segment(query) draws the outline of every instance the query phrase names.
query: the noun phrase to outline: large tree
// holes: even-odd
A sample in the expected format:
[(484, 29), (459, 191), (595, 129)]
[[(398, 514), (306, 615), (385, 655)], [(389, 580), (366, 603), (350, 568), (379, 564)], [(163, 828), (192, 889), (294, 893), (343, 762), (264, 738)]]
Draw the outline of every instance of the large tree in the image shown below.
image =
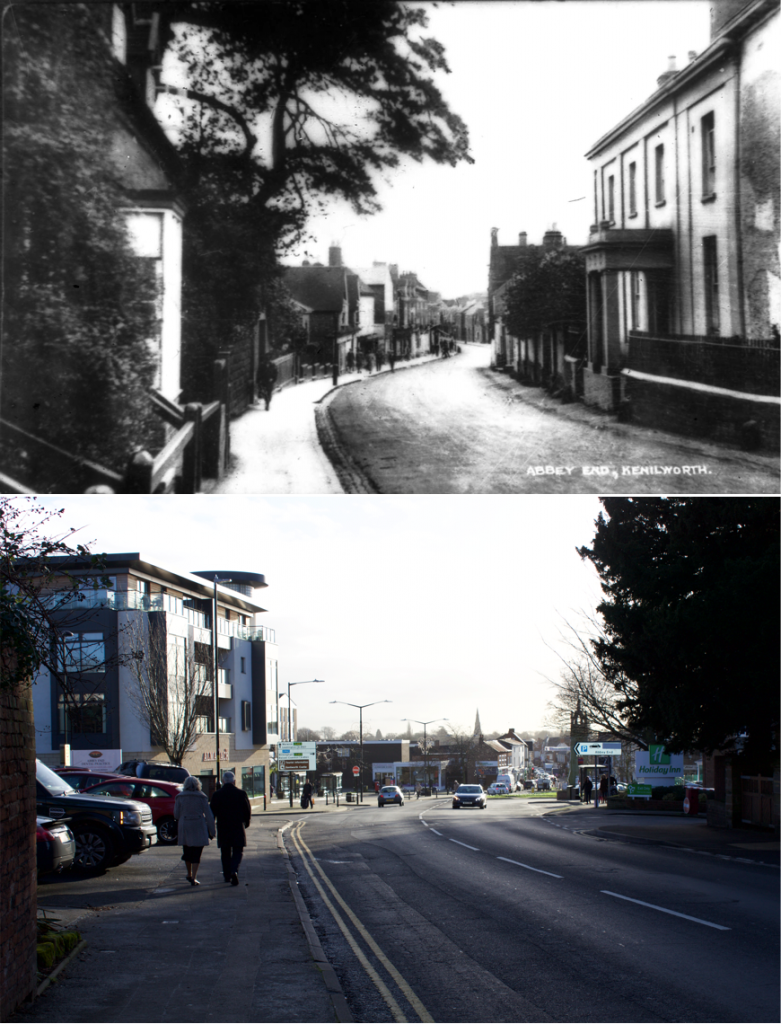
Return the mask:
[(272, 327), (286, 315), (285, 302), (273, 286), (277, 255), (302, 234), (309, 214), (335, 198), (349, 202), (358, 214), (378, 211), (376, 178), (398, 167), (402, 157), (454, 164), (469, 157), (467, 130), (460, 118), (450, 110), (432, 76), (448, 70), (442, 45), (422, 34), (428, 21), (424, 10), (390, 0), (291, 0), (283, 3), (170, 2), (162, 6), (163, 37), (187, 82), (167, 86), (180, 97), (181, 113), (177, 142), (185, 167), (189, 210), (185, 243), (185, 351), (204, 376), (217, 347), (249, 330), (261, 307), (267, 307)]
[(597, 608), (604, 621), (604, 636), (594, 641), (594, 649), (606, 677), (620, 694), (619, 707), (634, 728), (649, 730), (672, 750), (742, 750), (747, 760), (765, 768), (777, 741), (779, 718), (779, 502), (773, 498), (603, 498), (592, 546), (582, 546), (578, 552), (596, 566), (605, 597)]

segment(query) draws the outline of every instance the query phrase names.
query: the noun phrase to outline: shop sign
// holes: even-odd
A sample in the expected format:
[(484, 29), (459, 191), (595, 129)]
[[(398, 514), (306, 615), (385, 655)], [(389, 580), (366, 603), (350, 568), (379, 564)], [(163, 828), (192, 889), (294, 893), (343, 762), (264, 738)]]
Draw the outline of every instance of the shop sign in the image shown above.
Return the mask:
[(683, 753), (676, 754), (667, 752), (665, 746), (661, 744), (650, 744), (648, 751), (638, 751), (635, 755), (635, 777), (641, 781), (659, 780), (671, 782), (675, 779), (684, 776), (684, 758)]
[[(202, 762), (216, 762), (217, 758), (216, 751), (206, 751), (202, 753)], [(220, 751), (220, 762), (229, 760), (229, 748), (225, 748)]]
[(114, 771), (122, 762), (122, 749), (108, 749), (75, 750), (71, 747), (71, 756), (70, 760), (73, 767)]

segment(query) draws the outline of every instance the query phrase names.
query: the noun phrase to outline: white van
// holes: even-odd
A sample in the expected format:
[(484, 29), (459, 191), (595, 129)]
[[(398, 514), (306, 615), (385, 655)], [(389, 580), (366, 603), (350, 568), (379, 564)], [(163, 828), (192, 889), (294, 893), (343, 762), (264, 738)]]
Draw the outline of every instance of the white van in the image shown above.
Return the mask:
[(506, 785), (509, 793), (514, 793), (516, 790), (516, 783), (514, 777), (508, 774), (499, 774), (495, 780), (497, 784), (502, 784)]

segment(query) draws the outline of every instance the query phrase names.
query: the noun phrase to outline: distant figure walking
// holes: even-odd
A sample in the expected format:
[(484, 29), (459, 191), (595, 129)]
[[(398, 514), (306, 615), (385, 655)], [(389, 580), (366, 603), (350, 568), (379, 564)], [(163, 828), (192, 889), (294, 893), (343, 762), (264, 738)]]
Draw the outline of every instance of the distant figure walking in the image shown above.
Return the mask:
[(236, 787), (234, 772), (226, 771), (222, 775), (223, 786), (212, 795), (210, 806), (216, 820), (218, 845), (220, 849), (224, 880), (235, 886), (239, 884), (238, 871), (246, 844), (246, 829), (250, 824), (252, 812), (246, 792)]
[(583, 790), (586, 804), (591, 804), (591, 795), (593, 787), (593, 784), (589, 776), (586, 776), (583, 783)]
[(609, 786), (608, 775), (602, 775), (600, 779), (599, 788), (599, 797), (600, 801), (606, 804), (608, 798)]
[(259, 364), (257, 374), (257, 387), (259, 396), (265, 401), (265, 409), (268, 411), (274, 388), (278, 375), (278, 370), (276, 366), (269, 358), (264, 356)]
[(420, 798), (421, 789), (422, 789), (420, 782), (417, 782), (415, 786), (416, 795), (416, 799)]
[(308, 780), (303, 784), (301, 803), (304, 809), (308, 808), (312, 809), (314, 807), (313, 794), (313, 787), (311, 782)]
[(200, 885), (196, 878), (203, 847), (209, 845), (209, 840), (215, 838), (215, 822), (206, 794), (202, 792), (200, 780), (190, 775), (185, 781), (181, 792), (177, 794), (174, 807), (174, 815), (177, 822), (177, 843), (183, 847), (182, 859), (187, 869), (187, 879), (192, 886)]

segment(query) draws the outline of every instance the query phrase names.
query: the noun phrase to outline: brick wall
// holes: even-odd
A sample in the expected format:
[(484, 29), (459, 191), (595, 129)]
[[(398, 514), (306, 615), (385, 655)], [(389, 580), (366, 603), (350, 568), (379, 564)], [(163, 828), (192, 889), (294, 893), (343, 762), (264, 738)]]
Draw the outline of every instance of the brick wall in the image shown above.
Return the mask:
[(634, 378), (629, 376), (628, 383), (632, 422), (658, 429), (742, 447), (777, 452), (779, 448), (780, 405), (737, 398)]
[(35, 747), (31, 690), (29, 685), (0, 695), (0, 777), (3, 789), (0, 807), (0, 1019), (7, 1020), (16, 1007), (34, 993), (36, 982), (36, 923), (37, 911), (35, 823)]
[(627, 368), (665, 377), (705, 384), (755, 395), (778, 396), (780, 387), (781, 365), (778, 349), (767, 346), (736, 345), (713, 342), (654, 337), (636, 332), (630, 332)]

